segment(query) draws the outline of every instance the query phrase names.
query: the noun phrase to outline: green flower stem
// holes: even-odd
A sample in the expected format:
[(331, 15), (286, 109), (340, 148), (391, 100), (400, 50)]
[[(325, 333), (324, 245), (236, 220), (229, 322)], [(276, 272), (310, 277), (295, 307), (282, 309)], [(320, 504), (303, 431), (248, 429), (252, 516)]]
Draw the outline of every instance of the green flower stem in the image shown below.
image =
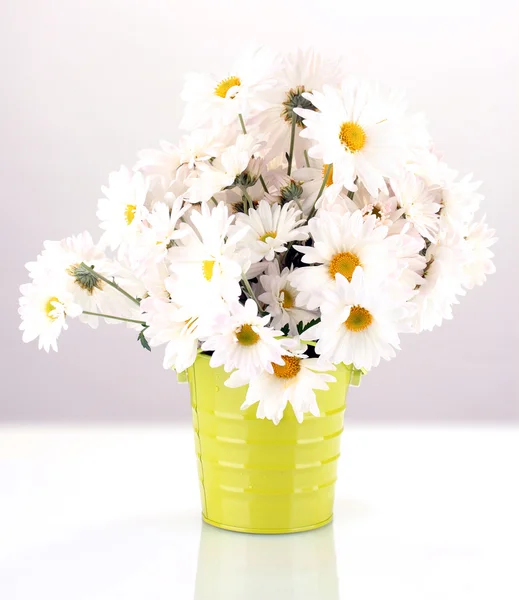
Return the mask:
[(250, 208), (253, 209), (254, 207), (253, 201), (249, 194), (247, 193), (246, 189), (242, 188), (242, 194), (249, 204)]
[(266, 192), (264, 193), (268, 193), (268, 189), (264, 180), (263, 176), (261, 175), (259, 175), (259, 179), (263, 189)]
[(246, 277), (242, 277), (242, 281), (250, 297), (255, 301), (258, 306), (259, 309), (260, 305), (260, 304), (255, 295), (251, 287), (249, 282)]
[(316, 204), (322, 195), (327, 182), (333, 165), (329, 164), (327, 167), (325, 174), (323, 178), (323, 181), (315, 201), (311, 211), (308, 217), (308, 220), (311, 219), (314, 215), (316, 211)]
[(247, 132), (243, 118), (242, 114), (240, 112), (238, 115), (242, 130), (243, 134), (246, 135), (247, 133)]
[(83, 314), (84, 314), (106, 318), (113, 319), (126, 322), (135, 323), (146, 327), (146, 323), (138, 320), (131, 319), (105, 314), (87, 311), (83, 311), (82, 315)]
[(91, 267), (87, 266), (83, 261), (80, 266), (84, 268), (98, 278), (115, 289), (133, 302), (137, 305), (140, 306), (140, 301), (131, 295), (123, 289), (113, 281), (111, 281), (95, 271)]
[(290, 145), (288, 165), (287, 174), (289, 176), (291, 175), (293, 158), (294, 150), (295, 137), (296, 121), (296, 117), (294, 114), (292, 117), (291, 132)]
[[(241, 113), (238, 114), (238, 115), (243, 134), (245, 135), (247, 134), (247, 130)], [(259, 175), (259, 179), (265, 193), (268, 193), (268, 189), (262, 175)]]
[(307, 167), (310, 168), (310, 164), (307, 150), (305, 148), (304, 153), (305, 162)]
[[(347, 196), (349, 199), (353, 200), (355, 192), (351, 191), (348, 191)], [(358, 177), (356, 177), (354, 181), (355, 186), (356, 185), (358, 180)]]

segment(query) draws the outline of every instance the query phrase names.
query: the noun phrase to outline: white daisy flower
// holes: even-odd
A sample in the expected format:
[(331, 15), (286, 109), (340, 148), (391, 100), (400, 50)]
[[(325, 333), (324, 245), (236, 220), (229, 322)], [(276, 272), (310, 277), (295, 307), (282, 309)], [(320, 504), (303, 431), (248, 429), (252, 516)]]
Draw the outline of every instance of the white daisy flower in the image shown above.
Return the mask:
[(425, 268), (426, 262), (422, 252), (425, 247), (425, 240), (413, 227), (411, 223), (403, 217), (404, 211), (398, 205), (396, 197), (380, 192), (377, 197), (372, 197), (362, 185), (354, 195), (352, 203), (361, 210), (364, 220), (374, 215), (376, 219), (375, 225), (387, 227), (387, 242), (389, 255), (395, 258), (399, 266), (398, 282), (402, 284), (402, 290), (412, 290), (422, 283), (421, 275)]
[(446, 228), (450, 228), (464, 231), (473, 219), (483, 199), (483, 195), (477, 192), (481, 184), (479, 181), (472, 181), (472, 175), (468, 175), (458, 181), (455, 181), (448, 184), (442, 189), (442, 206), (440, 215), (440, 219)]
[(205, 310), (210, 313), (221, 308), (223, 302), (235, 302), (241, 293), (240, 282), (245, 264), (245, 258), (236, 251), (236, 244), (248, 230), (244, 229), (229, 237), (229, 229), (234, 219), (233, 215), (229, 216), (228, 210), (224, 203), (219, 203), (217, 207), (210, 209), (208, 205), (201, 205), (201, 213), (193, 211), (191, 215), (191, 225), (183, 225), (181, 229), (185, 229), (188, 233), (167, 251), (170, 264), (170, 269), (177, 282), (172, 292), (175, 300), (183, 306), (194, 307), (195, 314), (203, 314)]
[(19, 313), (22, 321), (19, 328), (24, 332), (22, 338), (25, 343), (38, 338), (38, 347), (48, 352), (50, 348), (57, 351), (57, 339), (62, 331), (68, 328), (66, 321), (67, 316), (73, 318), (81, 315), (82, 309), (75, 301), (73, 294), (68, 290), (61, 280), (54, 280), (48, 278), (23, 285), (19, 289), (22, 295), (19, 301)]
[(60, 241), (44, 241), (44, 249), (34, 262), (30, 262), (25, 265), (32, 279), (44, 279), (49, 277), (53, 274), (66, 274), (73, 277), (73, 273), (69, 273), (75, 265), (84, 262), (99, 272), (108, 276), (112, 276), (111, 263), (99, 245), (94, 244), (90, 233), (86, 231), (76, 236), (72, 236)]
[(288, 203), (282, 206), (278, 204), (271, 205), (263, 199), (256, 209), (249, 210), (248, 214), (240, 213), (236, 215), (236, 223), (232, 230), (236, 232), (245, 229), (246, 233), (238, 245), (250, 251), (252, 262), (258, 262), (264, 258), (269, 261), (273, 260), (276, 253), (286, 252), (288, 243), (298, 240), (304, 240), (308, 238), (307, 228), (301, 225), (304, 221), (301, 211)]
[[(383, 225), (388, 227), (388, 233), (395, 233), (401, 230), (403, 225), (407, 223), (402, 218), (404, 210), (398, 207), (397, 197), (380, 192), (376, 197), (371, 197), (362, 185), (354, 195), (353, 202), (355, 206), (359, 208), (365, 218), (371, 215), (375, 215), (377, 225)], [(399, 221), (403, 222), (395, 227), (395, 224)], [(407, 222), (408, 229), (412, 226)], [(419, 236), (422, 241), (423, 245), (423, 239)]]
[(387, 100), (382, 99), (379, 92), (365, 84), (345, 81), (339, 90), (325, 85), (322, 91), (304, 95), (319, 111), (295, 107), (294, 111), (304, 119), (305, 128), (300, 132), (300, 136), (318, 142), (309, 151), (309, 155), (320, 159), (327, 164), (333, 164), (334, 172), (334, 182), (340, 183), (353, 192), (357, 189), (355, 182), (357, 178), (367, 188), (371, 195), (375, 196), (379, 189), (386, 192), (387, 188), (384, 178), (396, 175), (401, 167), (405, 151), (402, 135), (398, 127), (398, 119), (394, 116), (401, 109), (390, 104), (396, 100), (394, 96)]
[(230, 128), (214, 128), (210, 129), (196, 129), (189, 134), (181, 136), (179, 142), (180, 164), (187, 164), (192, 170), (198, 164), (206, 162), (218, 157), (225, 151), (227, 147), (236, 143), (236, 133)]
[(290, 277), (293, 271), (286, 266), (280, 274), (280, 266), (277, 261), (268, 263), (267, 272), (259, 277), (259, 281), (263, 292), (258, 296), (258, 300), (266, 304), (266, 309), (272, 317), (272, 327), (278, 329), (282, 329), (285, 325), (289, 325), (289, 331), (291, 335), (298, 335), (297, 325), (301, 322), (304, 326), (316, 317), (316, 313), (298, 306), (297, 295), (297, 291), (291, 283)]
[(448, 187), (456, 178), (457, 172), (449, 167), (446, 163), (442, 161), (440, 157), (432, 151), (428, 150), (423, 150), (414, 153), (412, 158), (407, 161), (406, 168), (424, 180), (428, 186)]
[(324, 360), (334, 363), (352, 364), (357, 368), (371, 369), (379, 364), (381, 358), (388, 360), (395, 356), (395, 349), (399, 349), (399, 333), (409, 313), (409, 308), (402, 304), (398, 304), (395, 300), (400, 295), (380, 286), (369, 287), (366, 283), (362, 268), (357, 268), (350, 281), (340, 274), (336, 275), (336, 287), (327, 291), (326, 296), (321, 306), (321, 322), (313, 328), (312, 334), (319, 337), (315, 350)]
[(316, 110), (311, 101), (304, 96), (305, 92), (322, 89), (325, 84), (338, 85), (343, 78), (343, 71), (341, 63), (335, 58), (325, 58), (311, 49), (306, 50), (298, 50), (284, 57), (280, 70), (275, 75), (277, 81), (276, 86), (269, 89), (262, 95), (269, 106), (250, 121), (252, 130), (268, 136), (269, 151), (266, 156), (267, 160), (289, 152), (293, 119), (296, 129), (294, 156), (297, 164), (301, 165), (303, 160), (303, 151), (310, 146), (308, 142), (297, 135), (303, 129), (303, 118), (294, 112), (294, 108), (304, 108), (310, 110)]
[(296, 269), (291, 277), (292, 284), (299, 290), (298, 302), (311, 310), (318, 308), (326, 290), (335, 287), (335, 277), (338, 272), (350, 281), (357, 267), (362, 267), (367, 277), (381, 281), (394, 275), (398, 266), (396, 259), (390, 254), (387, 239), (387, 227), (377, 225), (374, 214), (364, 219), (361, 210), (341, 215), (321, 210), (316, 217), (309, 221), (309, 231), (314, 242), (313, 246), (294, 246), (298, 251), (304, 254), (302, 262), (313, 266)]
[(292, 353), (282, 355), (283, 364), (272, 363), (272, 373), (265, 371), (251, 377), (240, 371), (235, 371), (224, 384), (232, 388), (248, 384), (245, 402), (241, 406), (242, 410), (258, 403), (256, 417), (271, 420), (277, 425), (283, 416), (286, 406), (290, 402), (297, 420), (301, 423), (306, 412), (318, 417), (320, 413), (314, 390), (328, 390), (328, 383), (336, 381), (335, 377), (328, 372), (336, 369), (332, 364), (327, 364), (314, 358), (308, 358), (303, 354), (297, 354)]
[(224, 365), (224, 370), (228, 373), (238, 368), (245, 376), (251, 376), (259, 373), (263, 370), (273, 374), (273, 364), (283, 365), (282, 355), (286, 352), (279, 337), (282, 337), (282, 333), (269, 327), (270, 315), (258, 317), (258, 308), (254, 300), (248, 299), (245, 304), (235, 303), (231, 306), (231, 315), (222, 318), (214, 325), (216, 333), (208, 337), (201, 347), (205, 351), (214, 351), (210, 361), (210, 366), (214, 368)]
[[(87, 231), (76, 236), (72, 236), (61, 241), (45, 241), (43, 252), (38, 256), (36, 262), (26, 263), (31, 278), (38, 282), (49, 278), (61, 280), (62, 284), (72, 293), (75, 300), (84, 310), (79, 319), (96, 329), (99, 320), (97, 316), (88, 314), (89, 312), (107, 314), (131, 318), (136, 312), (136, 307), (116, 290), (104, 282), (100, 277), (81, 265), (84, 263), (98, 274), (110, 280), (121, 274), (122, 267), (114, 261), (108, 259), (99, 246), (95, 244)], [(130, 277), (133, 283), (133, 291), (140, 293), (142, 289), (136, 282), (134, 277)], [(115, 320), (106, 320), (112, 324)]]
[(192, 203), (206, 202), (217, 193), (225, 189), (239, 184), (242, 173), (247, 172), (250, 178), (254, 177), (258, 178), (262, 167), (262, 162), (254, 159), (253, 155), (260, 150), (261, 144), (251, 135), (238, 135), (235, 144), (227, 148), (219, 158), (209, 164), (201, 164), (187, 181), (189, 189), (185, 196), (186, 200)]
[(464, 277), (463, 284), (467, 289), (471, 289), (477, 285), (482, 285), (486, 280), (486, 276), (495, 272), (495, 266), (492, 260), (494, 254), (489, 248), (496, 243), (495, 230), (488, 227), (484, 217), (479, 221), (471, 225), (465, 238), (467, 249), (467, 258), (463, 266)]
[(304, 214), (308, 215), (314, 210), (320, 209), (336, 211), (339, 206), (343, 208), (342, 213), (356, 211), (356, 206), (347, 195), (342, 184), (335, 183), (333, 176), (333, 165), (324, 164), (314, 159), (311, 159), (310, 166), (297, 169), (293, 174), (294, 179), (299, 182), (302, 187), (302, 194), (301, 203)]
[(186, 163), (179, 167), (175, 173), (174, 179), (169, 181), (169, 183), (162, 179), (155, 177), (148, 176), (146, 180), (149, 187), (146, 199), (146, 207), (150, 212), (157, 203), (164, 203), (171, 209), (176, 199), (180, 197), (185, 201), (188, 190), (188, 182), (193, 175), (193, 170), (190, 169)]
[(158, 263), (150, 264), (141, 276), (140, 279), (146, 291), (142, 295), (143, 298), (150, 297), (170, 299), (170, 294), (167, 288), (170, 279), (169, 264), (166, 260)]
[[(228, 206), (229, 210), (232, 214), (237, 214), (243, 212), (247, 212), (251, 206), (256, 208), (261, 200), (265, 200), (270, 204), (278, 204), (281, 198), (265, 193), (263, 186), (259, 181), (250, 187), (246, 187), (247, 197), (243, 192), (243, 188), (236, 186), (214, 194), (213, 198), (217, 202), (223, 202)], [(246, 180), (250, 181), (255, 176), (253, 171), (249, 172), (249, 165), (246, 170), (240, 175), (240, 180)], [(251, 159), (251, 163), (257, 159)]]
[(402, 97), (402, 101), (399, 105), (401, 110), (400, 114), (394, 114), (398, 119), (399, 117), (406, 146), (409, 152), (406, 160), (413, 160), (418, 156), (425, 152), (430, 152), (433, 145), (433, 141), (428, 130), (426, 116), (422, 113), (417, 113), (412, 115), (408, 115), (404, 112), (406, 107)]
[[(231, 186), (234, 181), (234, 177), (224, 171), (213, 167), (209, 164), (202, 165), (186, 179), (187, 190), (184, 196), (185, 201), (194, 204), (206, 203), (212, 199), (217, 199), (217, 194), (221, 192), (225, 187)], [(220, 197), (217, 202), (221, 201)]]
[[(272, 168), (271, 165), (267, 165), (268, 169), (262, 171), (263, 181), (248, 189), (247, 190), (253, 201), (255, 207), (261, 200), (265, 200), (270, 204), (282, 204), (292, 201), (301, 209), (301, 204), (300, 199), (303, 193), (303, 189), (300, 183), (286, 174), (286, 166), (281, 168), (276, 166)], [(264, 182), (268, 192), (265, 192), (265, 188), (262, 186)]]
[[(399, 289), (408, 298), (414, 295), (414, 290), (423, 283), (422, 275), (426, 267), (426, 260), (424, 255), (425, 241), (419, 234), (410, 227), (404, 224), (398, 233), (395, 231), (387, 237), (387, 241), (390, 254), (395, 257), (398, 262), (400, 267), (397, 279), (400, 285)], [(396, 230), (401, 222), (406, 220), (399, 219), (391, 228)]]
[(103, 186), (102, 190), (106, 197), (99, 200), (97, 215), (101, 222), (100, 226), (105, 232), (101, 240), (113, 250), (120, 248), (120, 255), (124, 254), (139, 234), (143, 223), (149, 213), (145, 205), (148, 189), (148, 185), (143, 175), (139, 172), (133, 173), (125, 167), (121, 167), (120, 170), (110, 174), (108, 187)]
[(172, 180), (174, 180), (178, 169), (182, 163), (181, 151), (178, 147), (166, 141), (159, 141), (160, 149), (144, 149), (138, 153), (138, 160), (135, 166), (135, 170), (140, 172), (147, 177), (158, 178), (161, 182), (164, 188), (168, 188)]
[(158, 263), (166, 258), (169, 248), (177, 241), (189, 233), (186, 228), (178, 229), (181, 218), (190, 207), (184, 206), (182, 198), (176, 198), (172, 203), (171, 208), (163, 202), (156, 203), (148, 215), (146, 221), (146, 226), (142, 228), (141, 235), (136, 239), (135, 243), (128, 252), (128, 258), (136, 274), (140, 276), (154, 263)]
[(440, 199), (441, 201), (440, 190), (437, 186), (428, 186), (424, 180), (407, 171), (402, 178), (391, 179), (391, 186), (398, 203), (402, 210), (406, 220), (410, 222), (416, 229), (419, 234), (430, 241), (436, 241), (439, 232), (440, 224), (439, 210), (441, 209)]
[(288, 176), (286, 170), (286, 166), (273, 165), (271, 162), (266, 165), (268, 169), (264, 178), (270, 193), (279, 197), (281, 197), (281, 190), (291, 184), (295, 180)]
[[(320, 212), (326, 212), (333, 213), (340, 217), (346, 214), (352, 213), (358, 210), (358, 206), (348, 196), (344, 191), (344, 187), (339, 184), (331, 184), (325, 188), (320, 198), (315, 203), (315, 198), (313, 202), (305, 201), (303, 206), (305, 213), (310, 214), (315, 204), (315, 208)], [(363, 215), (366, 216), (366, 213), (363, 206)], [(383, 224), (378, 222), (376, 224)]]
[(258, 92), (273, 86), (275, 80), (271, 77), (278, 59), (268, 49), (260, 48), (243, 54), (229, 72), (216, 76), (205, 74), (192, 73), (186, 76), (186, 82), (181, 94), (182, 99), (186, 102), (185, 112), (180, 125), (181, 129), (194, 129), (210, 123), (220, 126), (225, 126), (234, 122), (238, 125), (238, 115), (241, 114), (245, 118), (266, 106), (258, 96)]
[(196, 359), (198, 347), (198, 339), (201, 331), (199, 318), (191, 313), (187, 308), (178, 306), (167, 298), (150, 297), (141, 301), (141, 309), (148, 328), (145, 333), (151, 347), (155, 347), (166, 343), (163, 365), (165, 369), (173, 368), (178, 372), (182, 372), (191, 366)]
[(430, 244), (425, 256), (426, 265), (423, 275), (423, 282), (413, 300), (417, 308), (414, 320), (414, 331), (430, 330), (441, 324), (444, 319), (452, 319), (453, 315), (452, 310), (453, 305), (458, 304), (458, 296), (462, 296), (466, 293), (462, 286), (465, 277), (464, 266), (467, 261), (467, 248), (462, 239), (456, 232), (444, 232), (437, 244)]
[(171, 192), (176, 196), (182, 195), (186, 190), (185, 180), (194, 170), (200, 166), (208, 163), (221, 155), (227, 147), (235, 142), (237, 133), (228, 129), (216, 129), (198, 129), (181, 137), (177, 146), (165, 141), (160, 141), (160, 149), (148, 149), (141, 151), (135, 169), (154, 181), (155, 186), (160, 185), (164, 193)]

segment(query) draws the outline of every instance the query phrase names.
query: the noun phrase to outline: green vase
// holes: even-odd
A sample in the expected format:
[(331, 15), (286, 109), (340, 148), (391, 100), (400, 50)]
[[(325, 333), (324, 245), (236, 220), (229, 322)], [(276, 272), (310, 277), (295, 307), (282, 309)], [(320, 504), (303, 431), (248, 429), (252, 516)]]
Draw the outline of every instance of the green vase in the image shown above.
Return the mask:
[(290, 405), (286, 409), (283, 417), (278, 425), (256, 417), (257, 405), (241, 411), (247, 388), (228, 388), (223, 384), (229, 375), (221, 368), (212, 369), (209, 364), (210, 357), (200, 354), (187, 374), (190, 388), (203, 517), (204, 521), (217, 527), (240, 532), (269, 534), (299, 532), (318, 528), (330, 522), (332, 517), (346, 395), (350, 383), (358, 383), (360, 372), (348, 366), (339, 365), (334, 373), (337, 381), (329, 384), (329, 391), (316, 391), (320, 416), (305, 415), (303, 423), (298, 423)]

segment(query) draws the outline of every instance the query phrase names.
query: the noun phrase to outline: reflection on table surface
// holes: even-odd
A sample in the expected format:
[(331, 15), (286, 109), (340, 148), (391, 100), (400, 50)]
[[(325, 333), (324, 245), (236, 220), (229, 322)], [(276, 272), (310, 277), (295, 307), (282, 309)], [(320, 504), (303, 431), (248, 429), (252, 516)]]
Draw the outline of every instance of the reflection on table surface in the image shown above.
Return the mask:
[(275, 600), (296, 600), (310, 599), (335, 600), (339, 598), (333, 524), (310, 532), (281, 535), (264, 535), (242, 534), (221, 530), (204, 523), (201, 532), (196, 579), (195, 600), (252, 600), (269, 598)]
[[(516, 475), (519, 450), (518, 428), (349, 428), (345, 437), (333, 525), (312, 532), (279, 536), (254, 536), (223, 531), (201, 524), (196, 471), (193, 463), (179, 459), (192, 443), (192, 431), (167, 429), (119, 432), (112, 430), (0, 431), (0, 600), (192, 600), (209, 599), (316, 600), (397, 598), (401, 600), (518, 600), (519, 487)], [(172, 457), (179, 457), (172, 471)]]

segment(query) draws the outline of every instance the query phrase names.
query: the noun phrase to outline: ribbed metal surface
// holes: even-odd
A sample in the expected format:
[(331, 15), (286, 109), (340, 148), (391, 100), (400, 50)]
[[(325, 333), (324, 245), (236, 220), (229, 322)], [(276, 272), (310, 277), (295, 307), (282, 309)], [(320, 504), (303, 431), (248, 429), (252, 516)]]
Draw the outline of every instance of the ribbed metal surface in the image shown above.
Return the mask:
[(256, 417), (257, 405), (243, 411), (239, 410), (246, 393), (246, 387), (235, 389), (225, 387), (224, 382), (228, 376), (222, 369), (210, 369), (208, 356), (200, 355), (189, 372), (195, 438), (204, 518), (212, 523), (226, 528), (254, 532), (280, 533), (312, 528), (329, 520), (332, 513), (346, 395), (350, 377), (350, 369), (341, 365), (335, 374), (337, 379), (328, 392), (318, 392), (318, 401), (321, 417), (306, 416), (302, 424), (298, 423), (290, 406), (286, 408), (284, 417), (278, 425)]

